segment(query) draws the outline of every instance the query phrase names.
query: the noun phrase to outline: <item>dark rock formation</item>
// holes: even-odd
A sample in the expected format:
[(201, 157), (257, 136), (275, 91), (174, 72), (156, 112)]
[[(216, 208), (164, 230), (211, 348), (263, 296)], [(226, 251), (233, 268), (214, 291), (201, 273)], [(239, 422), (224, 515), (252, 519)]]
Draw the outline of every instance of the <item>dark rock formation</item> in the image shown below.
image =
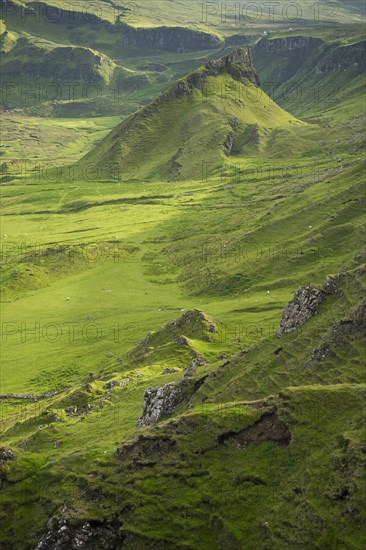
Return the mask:
[(257, 422), (250, 426), (238, 432), (228, 432), (220, 435), (218, 439), (218, 444), (233, 443), (236, 447), (245, 448), (250, 445), (267, 441), (271, 441), (283, 446), (289, 445), (292, 436), (288, 426), (282, 422), (278, 416), (277, 411), (266, 411)]
[(231, 75), (235, 79), (241, 82), (247, 80), (256, 86), (260, 87), (260, 79), (253, 65), (250, 48), (237, 48), (227, 55), (219, 59), (209, 61), (204, 67), (193, 73), (183, 80), (177, 82), (163, 94), (158, 101), (164, 100), (170, 97), (180, 97), (191, 94), (194, 88), (201, 90), (204, 88), (208, 77), (221, 75), (226, 73)]
[(321, 362), (332, 354), (334, 354), (337, 348), (345, 348), (348, 339), (361, 339), (366, 337), (366, 301), (362, 301), (359, 305), (350, 315), (348, 318), (340, 320), (332, 325), (331, 329), (319, 346), (315, 349), (306, 365), (307, 369), (311, 367), (317, 362)]
[(194, 358), (188, 367), (185, 373), (185, 377), (190, 377), (194, 376), (197, 370), (197, 367), (202, 366), (207, 363), (207, 361), (203, 356), (199, 355), (195, 358)]
[(35, 550), (71, 550), (75, 549), (82, 550), (93, 550), (97, 548), (100, 550), (114, 550), (123, 544), (123, 538), (120, 532), (120, 526), (117, 521), (111, 523), (95, 521), (87, 521), (74, 525), (66, 519), (51, 518), (47, 525), (48, 530), (37, 545)]
[(78, 410), (77, 406), (70, 406), (65, 409), (65, 411), (69, 416), (73, 416), (77, 415), (78, 411)]
[(183, 335), (179, 337), (174, 341), (179, 345), (182, 346), (189, 346), (189, 340)]
[(37, 401), (42, 399), (46, 399), (62, 393), (63, 389), (59, 391), (53, 392), (47, 392), (43, 394), (17, 394), (13, 393), (5, 394), (0, 394), (0, 400), (16, 399), (24, 400)]
[(340, 321), (334, 324), (332, 328), (331, 340), (333, 341), (334, 345), (340, 344), (345, 338), (354, 336), (358, 334), (366, 336), (366, 301), (363, 301), (351, 314), (349, 318)]
[(198, 336), (199, 334), (196, 329), (201, 326), (208, 329), (206, 330), (212, 332), (211, 326), (213, 326), (203, 312), (197, 309), (186, 311), (181, 317), (176, 320), (164, 326), (162, 330), (169, 332), (175, 332), (179, 331), (180, 334), (186, 334), (189, 336)]
[(121, 23), (118, 27), (123, 32), (123, 41), (124, 45), (132, 45), (144, 48), (154, 48), (177, 53), (189, 52), (213, 49), (220, 47), (221, 41), (216, 35), (182, 27), (167, 27), (145, 28), (134, 28)]
[(136, 426), (139, 427), (150, 425), (154, 423), (164, 415), (172, 413), (178, 404), (182, 402), (184, 398), (182, 390), (180, 387), (172, 383), (156, 388), (148, 388), (144, 393), (143, 412)]
[(0, 447), (0, 462), (2, 461), (15, 460), (16, 456), (14, 452), (13, 451), (9, 449), (4, 447)]
[(323, 286), (324, 290), (330, 294), (334, 294), (338, 291), (336, 281), (333, 277), (327, 276), (324, 281)]
[(176, 447), (176, 442), (168, 437), (154, 436), (140, 436), (136, 441), (130, 444), (126, 444), (117, 449), (117, 457), (121, 460), (129, 460), (138, 465), (151, 465), (156, 463), (161, 455), (163, 455), (172, 450)]
[(320, 56), (316, 65), (316, 74), (344, 71), (354, 69), (358, 75), (362, 73), (366, 70), (366, 42), (362, 41), (355, 44), (343, 46), (329, 47), (325, 53)]
[(299, 288), (294, 297), (287, 305), (284, 310), (277, 336), (280, 337), (292, 331), (303, 324), (311, 317), (317, 314), (319, 305), (323, 301), (325, 294), (323, 290), (313, 285), (307, 285), (307, 286)]

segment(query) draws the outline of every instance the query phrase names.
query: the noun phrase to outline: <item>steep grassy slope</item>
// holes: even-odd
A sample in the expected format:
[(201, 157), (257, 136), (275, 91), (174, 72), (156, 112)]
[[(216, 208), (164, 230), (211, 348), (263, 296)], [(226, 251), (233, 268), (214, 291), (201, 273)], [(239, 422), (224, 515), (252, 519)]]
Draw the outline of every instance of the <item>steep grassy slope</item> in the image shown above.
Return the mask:
[(339, 42), (328, 44), (320, 38), (297, 36), (292, 36), (286, 38), (262, 39), (253, 50), (254, 62), (262, 79), (263, 87), (272, 98), (285, 108), (301, 117), (320, 117), (333, 108), (338, 112), (338, 118), (343, 115), (345, 119), (351, 111), (354, 116), (361, 115), (364, 111), (364, 104), (362, 100), (365, 84), (364, 75), (366, 67), (365, 60), (366, 45), (364, 40), (360, 41), (354, 38), (351, 44), (344, 45)]
[[(3, 285), (5, 302), (3, 306), (2, 389), (2, 445), (15, 451), (16, 459), (2, 462), (3, 518), (1, 536), (3, 547), (34, 548), (45, 531), (50, 514), (70, 519), (77, 526), (66, 531), (74, 534), (80, 520), (116, 521), (112, 530), (122, 525), (123, 547), (255, 548), (260, 540), (274, 548), (291, 548), (304, 542), (314, 548), (339, 547), (362, 548), (362, 487), (360, 474), (364, 455), (361, 412), (364, 349), (360, 330), (344, 332), (362, 299), (364, 273), (356, 268), (364, 262), (362, 237), (364, 198), (362, 164), (352, 153), (352, 128), (340, 127), (327, 134), (335, 156), (317, 150), (317, 159), (294, 155), (286, 160), (253, 157), (238, 168), (229, 163), (218, 177), (200, 181), (165, 183), (67, 183), (65, 171), (59, 184), (40, 179), (16, 180), (3, 187)], [(315, 319), (280, 340), (275, 336), (283, 307), (298, 287), (309, 282), (321, 285), (326, 275), (350, 271), (338, 281), (339, 294), (328, 296)], [(177, 408), (175, 417), (150, 428), (136, 428), (146, 388), (170, 383), (179, 384), (196, 354), (206, 359), (185, 387), (186, 400)], [(256, 428), (244, 432), (265, 414), (273, 415), (273, 406), (291, 434), (291, 444), (277, 437), (285, 429), (271, 416), (276, 430), (256, 441)], [(182, 323), (157, 330), (195, 307), (206, 312), (204, 324)], [(115, 451), (123, 443), (133, 444), (140, 435), (141, 441), (130, 451)], [(341, 322), (341, 338), (332, 336), (334, 325)], [(350, 140), (349, 150), (336, 142)]]

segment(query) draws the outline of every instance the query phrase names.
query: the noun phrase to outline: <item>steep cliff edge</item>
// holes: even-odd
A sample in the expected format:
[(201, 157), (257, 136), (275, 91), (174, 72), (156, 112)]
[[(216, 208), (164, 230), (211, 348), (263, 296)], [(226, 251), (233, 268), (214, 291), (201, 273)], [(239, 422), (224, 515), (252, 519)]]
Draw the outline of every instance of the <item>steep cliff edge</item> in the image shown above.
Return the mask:
[(292, 36), (285, 38), (263, 39), (258, 42), (253, 49), (253, 59), (262, 81), (264, 90), (268, 93), (282, 106), (298, 116), (304, 116), (308, 110), (316, 109), (321, 113), (345, 100), (349, 100), (352, 93), (356, 100), (360, 92), (361, 83), (356, 80), (366, 69), (366, 41), (361, 41), (346, 45), (335, 42), (329, 44), (318, 38), (299, 36)]
[(123, 44), (129, 46), (133, 45), (142, 48), (153, 48), (160, 49), (171, 52), (181, 53), (215, 49), (221, 46), (221, 41), (217, 35), (182, 27), (167, 27), (163, 26), (154, 28), (135, 28), (125, 24), (121, 23), (116, 26), (116, 30), (123, 35)]

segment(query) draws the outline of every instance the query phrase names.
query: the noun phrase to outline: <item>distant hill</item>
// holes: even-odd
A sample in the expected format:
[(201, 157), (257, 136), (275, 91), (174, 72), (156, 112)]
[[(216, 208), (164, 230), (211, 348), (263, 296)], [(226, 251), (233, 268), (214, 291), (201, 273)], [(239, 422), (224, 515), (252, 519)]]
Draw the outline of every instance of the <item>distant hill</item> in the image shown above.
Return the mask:
[(79, 166), (84, 172), (93, 164), (96, 169), (95, 178), (123, 177), (123, 170), (128, 166), (131, 172), (131, 165), (135, 167), (139, 178), (157, 178), (176, 180), (200, 177), (204, 165), (211, 170), (227, 157), (256, 154), (264, 148), (273, 130), (282, 127), (295, 127), (303, 124), (273, 102), (259, 86), (260, 82), (253, 65), (249, 48), (239, 48), (221, 59), (213, 61), (172, 85), (150, 105), (123, 121), (80, 161)]

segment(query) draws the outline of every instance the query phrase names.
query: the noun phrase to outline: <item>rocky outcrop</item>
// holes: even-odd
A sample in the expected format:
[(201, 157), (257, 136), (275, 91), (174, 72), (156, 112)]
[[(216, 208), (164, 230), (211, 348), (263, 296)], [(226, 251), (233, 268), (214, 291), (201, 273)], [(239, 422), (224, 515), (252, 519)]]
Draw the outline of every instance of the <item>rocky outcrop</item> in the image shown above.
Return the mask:
[(153, 465), (158, 462), (160, 457), (173, 450), (176, 446), (176, 442), (168, 437), (164, 436), (140, 436), (137, 440), (130, 444), (126, 444), (117, 449), (117, 457), (121, 460), (127, 460), (132, 461), (135, 465), (140, 466)]
[(318, 287), (311, 285), (307, 285), (307, 286), (299, 288), (294, 297), (285, 308), (277, 335), (279, 338), (292, 331), (303, 324), (311, 317), (317, 314), (318, 308), (325, 296), (324, 291)]
[(366, 301), (362, 301), (355, 310), (353, 310), (348, 319), (344, 319), (335, 323), (332, 327), (330, 338), (330, 342), (336, 347), (342, 344), (346, 338), (356, 336), (366, 336)]
[(0, 462), (4, 461), (15, 460), (16, 456), (14, 452), (10, 449), (4, 447), (0, 447)]
[(336, 352), (336, 350), (342, 348), (343, 350), (347, 349), (348, 341), (350, 339), (360, 340), (366, 338), (366, 301), (362, 301), (356, 309), (352, 311), (348, 318), (338, 321), (332, 325), (331, 329), (317, 348), (313, 350), (313, 352), (309, 360), (306, 365), (307, 368), (313, 367), (314, 363), (320, 362), (327, 358)]
[(118, 27), (123, 34), (123, 41), (124, 45), (131, 45), (146, 48), (154, 48), (177, 53), (191, 52), (203, 50), (215, 49), (221, 46), (221, 41), (216, 35), (182, 27), (170, 27), (142, 28), (134, 28), (121, 23)]
[(176, 320), (164, 326), (162, 330), (169, 332), (177, 332), (191, 336), (197, 336), (198, 334), (196, 331), (197, 327), (203, 327), (203, 330), (207, 330), (209, 332), (216, 332), (215, 326), (207, 317), (203, 312), (197, 309), (189, 310)]
[(330, 294), (336, 294), (338, 291), (339, 293), (336, 281), (333, 277), (329, 276), (327, 276), (324, 281), (323, 283), (323, 287), (326, 292)]
[(101, 550), (114, 550), (123, 544), (123, 538), (120, 532), (120, 526), (117, 521), (111, 523), (95, 521), (85, 521), (79, 524), (74, 525), (69, 521), (65, 519), (52, 518), (48, 521), (47, 528), (48, 530), (37, 545), (35, 550), (93, 550), (97, 548)]
[(42, 399), (46, 399), (62, 393), (63, 389), (59, 391), (51, 392), (47, 392), (43, 394), (20, 394), (14, 393), (4, 394), (0, 394), (0, 400), (16, 399), (26, 400), (37, 401)]
[(171, 413), (175, 410), (176, 406), (184, 400), (184, 395), (181, 388), (170, 382), (169, 384), (155, 388), (148, 388), (144, 393), (143, 412), (137, 424), (137, 427), (141, 427), (153, 424), (159, 420), (163, 416)]
[(218, 444), (234, 444), (236, 448), (245, 449), (251, 445), (269, 441), (273, 442), (281, 446), (288, 446), (292, 437), (288, 427), (279, 417), (276, 410), (272, 410), (264, 413), (256, 423), (238, 432), (229, 432), (222, 434), (218, 437)]
[(186, 346), (190, 346), (189, 338), (198, 339), (209, 340), (212, 333), (216, 333), (217, 329), (215, 323), (211, 320), (200, 310), (195, 309), (187, 311), (177, 319), (168, 323), (155, 332), (149, 334), (136, 346), (135, 350), (145, 349), (149, 346), (154, 346), (173, 341), (179, 345)]
[(169, 97), (179, 97), (191, 94), (194, 89), (202, 90), (205, 86), (206, 82), (209, 77), (215, 77), (226, 73), (231, 75), (235, 79), (241, 82), (247, 80), (256, 86), (260, 87), (260, 79), (253, 65), (250, 48), (237, 48), (227, 55), (219, 59), (209, 61), (204, 67), (193, 73), (183, 80), (177, 82), (162, 95), (159, 100), (165, 100)]
[(188, 367), (185, 373), (185, 378), (187, 377), (191, 377), (195, 375), (198, 367), (207, 364), (207, 361), (203, 356), (199, 355), (195, 358), (194, 358)]

